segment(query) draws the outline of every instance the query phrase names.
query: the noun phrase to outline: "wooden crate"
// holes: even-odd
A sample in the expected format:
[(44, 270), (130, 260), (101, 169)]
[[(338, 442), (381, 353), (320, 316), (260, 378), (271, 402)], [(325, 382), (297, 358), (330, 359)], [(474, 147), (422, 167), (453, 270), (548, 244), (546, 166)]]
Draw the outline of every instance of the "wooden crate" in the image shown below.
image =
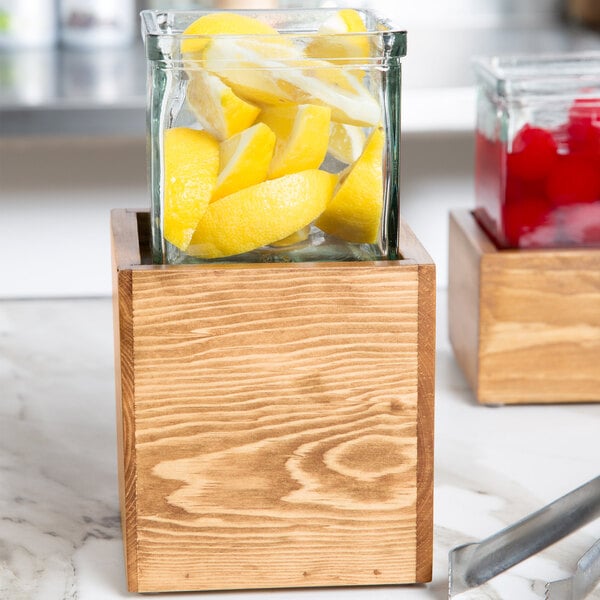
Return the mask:
[(600, 399), (600, 249), (499, 250), (477, 223), (470, 211), (457, 211), (450, 214), (449, 249), (449, 334), (456, 358), (479, 402), (489, 404), (592, 402)]
[(403, 230), (405, 260), (358, 263), (151, 265), (148, 260), (149, 213), (117, 209), (112, 215), (115, 309), (117, 401), (121, 505), (128, 588), (138, 592), (409, 583), (430, 581), (432, 562), (433, 420), (435, 326), (435, 266), (408, 229)]

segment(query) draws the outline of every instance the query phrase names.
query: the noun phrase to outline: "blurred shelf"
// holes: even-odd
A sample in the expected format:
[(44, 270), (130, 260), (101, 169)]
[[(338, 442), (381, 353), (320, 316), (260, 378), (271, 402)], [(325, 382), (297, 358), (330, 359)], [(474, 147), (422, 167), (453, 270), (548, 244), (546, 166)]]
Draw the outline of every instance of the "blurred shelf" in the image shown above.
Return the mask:
[(484, 26), (433, 28), (409, 28), (407, 57), (403, 66), (402, 126), (404, 134), (417, 134), (473, 132), (476, 118), (476, 92), (472, 62), (475, 57), (499, 55), (529, 54), (600, 51), (600, 32), (557, 19), (545, 19), (537, 23), (518, 21), (507, 22), (491, 26)]
[[(0, 137), (35, 136), (145, 136), (146, 70), (144, 51), (141, 43), (127, 48), (87, 51), (70, 49), (17, 51), (0, 53)], [(403, 64), (403, 129), (406, 134), (472, 132), (475, 122), (475, 92), (471, 63), (474, 56), (577, 51), (600, 51), (600, 32), (574, 25), (546, 19), (537, 23), (519, 21), (485, 26), (422, 26), (408, 27), (408, 55)]]
[(22, 50), (0, 53), (0, 136), (104, 135), (145, 136), (146, 68), (143, 46), (137, 44), (131, 47), (88, 50), (62, 49), (46, 49)]

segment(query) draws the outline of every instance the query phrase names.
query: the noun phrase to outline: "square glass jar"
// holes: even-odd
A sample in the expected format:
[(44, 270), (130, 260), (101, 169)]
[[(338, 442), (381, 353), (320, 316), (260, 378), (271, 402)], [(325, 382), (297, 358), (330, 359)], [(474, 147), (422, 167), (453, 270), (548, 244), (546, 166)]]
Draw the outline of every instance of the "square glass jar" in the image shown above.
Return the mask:
[(496, 57), (478, 60), (475, 65), (478, 87), (475, 175), (476, 195), (476, 218), (500, 248), (600, 247), (600, 52), (551, 55)]
[(149, 158), (153, 261), (159, 263), (345, 261), (393, 259), (398, 257), (401, 58), (406, 54), (406, 32), (396, 30), (369, 10), (298, 9), (294, 10), (185, 11), (145, 10), (141, 14), (149, 71), (148, 98)]

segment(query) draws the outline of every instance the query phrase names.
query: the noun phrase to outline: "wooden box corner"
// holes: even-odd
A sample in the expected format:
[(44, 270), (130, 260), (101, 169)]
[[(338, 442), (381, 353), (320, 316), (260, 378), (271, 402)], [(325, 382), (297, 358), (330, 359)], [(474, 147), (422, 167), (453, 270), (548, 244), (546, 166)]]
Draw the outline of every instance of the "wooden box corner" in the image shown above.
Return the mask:
[(451, 212), (449, 224), (449, 283), (448, 294), (449, 336), (457, 361), (479, 402), (485, 404), (511, 404), (591, 402), (600, 400), (600, 249), (583, 248), (575, 249), (498, 250), (479, 225), (469, 210)]

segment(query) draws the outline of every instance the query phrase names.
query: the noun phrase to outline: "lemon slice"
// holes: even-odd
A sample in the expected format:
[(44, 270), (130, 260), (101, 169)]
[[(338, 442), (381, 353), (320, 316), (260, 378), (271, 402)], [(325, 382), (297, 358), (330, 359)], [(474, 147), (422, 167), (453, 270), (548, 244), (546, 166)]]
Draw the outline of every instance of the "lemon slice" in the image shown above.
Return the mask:
[(215, 189), (212, 197), (213, 201), (242, 189), (261, 182), (265, 180), (274, 151), (276, 136), (270, 128), (262, 122), (257, 124), (234, 136), (220, 144), (220, 160), (221, 170), (218, 176)]
[(328, 147), (331, 110), (326, 107), (314, 105), (291, 105), (280, 107), (267, 107), (262, 110), (259, 116), (259, 121), (266, 124), (275, 134), (277, 138), (274, 155), (269, 170), (269, 178), (272, 179), (296, 172), (318, 168), (324, 160)]
[(376, 99), (372, 96), (367, 88), (349, 69), (345, 69), (326, 61), (313, 59), (306, 59), (295, 63), (300, 68), (294, 68), (283, 69), (279, 72), (274, 71), (275, 75), (279, 80), (278, 87), (286, 89), (289, 98), (296, 103), (306, 103), (317, 104), (330, 107), (332, 120), (338, 122), (360, 126), (376, 126), (380, 120), (380, 106)]
[(211, 203), (199, 223), (188, 249), (189, 254), (206, 259), (225, 257), (240, 254), (283, 239), (306, 226), (322, 213), (333, 192), (337, 177), (323, 171), (313, 169), (266, 181), (242, 190)]
[(361, 155), (365, 144), (366, 138), (363, 128), (356, 126), (331, 122), (328, 152), (335, 158), (341, 162), (348, 164), (354, 163)]
[[(324, 21), (318, 30), (316, 38), (306, 47), (306, 54), (316, 58), (333, 59), (343, 59), (366, 58), (370, 53), (369, 41), (367, 35), (338, 35), (342, 34), (354, 34), (365, 33), (367, 29), (359, 13), (353, 9), (342, 9)], [(338, 63), (354, 62), (347, 60), (338, 60)]]
[[(380, 108), (378, 103), (350, 69), (345, 69), (326, 61), (308, 57), (288, 38), (269, 25), (251, 17), (227, 12), (206, 15), (198, 19), (185, 30), (181, 47), (186, 67), (191, 69), (194, 60), (211, 73), (218, 76), (239, 98), (251, 104), (318, 104), (331, 107), (333, 121), (362, 126), (374, 126), (380, 121)], [(324, 31), (342, 31), (358, 34), (339, 37), (349, 38), (353, 47), (351, 53), (362, 55), (368, 51), (368, 39), (360, 34), (364, 29), (360, 15), (352, 9), (340, 10), (331, 23), (323, 24)], [(321, 40), (334, 39), (326, 35)]]
[(188, 103), (199, 122), (208, 132), (219, 140), (224, 140), (238, 133), (252, 125), (260, 111), (258, 107), (243, 100), (234, 94), (234, 92), (217, 77), (202, 70), (188, 70), (189, 80), (187, 90), (187, 99)]
[(356, 163), (352, 166), (343, 182), (323, 213), (317, 220), (315, 224), (325, 232), (350, 242), (359, 243), (373, 243), (377, 242), (383, 203), (382, 156), (384, 141), (384, 134), (382, 128), (376, 128), (368, 140), (363, 153)]
[(172, 128), (164, 131), (164, 194), (163, 217), (163, 235), (167, 241), (184, 251), (188, 246), (197, 225), (207, 208), (216, 183), (219, 166), (219, 143), (207, 132), (186, 128)]
[(266, 43), (263, 38), (250, 40), (214, 38), (203, 52), (203, 64), (206, 69), (216, 75), (240, 97), (248, 102), (263, 105), (302, 104), (317, 104), (330, 107), (332, 112), (332, 120), (360, 126), (374, 126), (380, 122), (380, 107), (367, 88), (352, 72), (330, 62), (305, 57), (298, 48), (292, 46), (280, 35), (281, 43)]
[(257, 19), (231, 12), (219, 12), (205, 15), (197, 19), (184, 30), (181, 48), (181, 53), (195, 53), (203, 51), (210, 41), (210, 37), (186, 38), (186, 36), (209, 36), (226, 34), (231, 35), (243, 35), (247, 34), (262, 35), (280, 35), (277, 31), (269, 25)]
[(280, 86), (276, 73), (286, 68), (285, 60), (300, 60), (302, 56), (300, 50), (292, 46), (287, 39), (280, 36), (275, 40), (264, 37), (257, 39), (233, 39), (214, 38), (203, 53), (203, 65), (209, 71), (219, 76), (237, 95), (251, 103), (274, 105), (294, 102), (287, 90)]

